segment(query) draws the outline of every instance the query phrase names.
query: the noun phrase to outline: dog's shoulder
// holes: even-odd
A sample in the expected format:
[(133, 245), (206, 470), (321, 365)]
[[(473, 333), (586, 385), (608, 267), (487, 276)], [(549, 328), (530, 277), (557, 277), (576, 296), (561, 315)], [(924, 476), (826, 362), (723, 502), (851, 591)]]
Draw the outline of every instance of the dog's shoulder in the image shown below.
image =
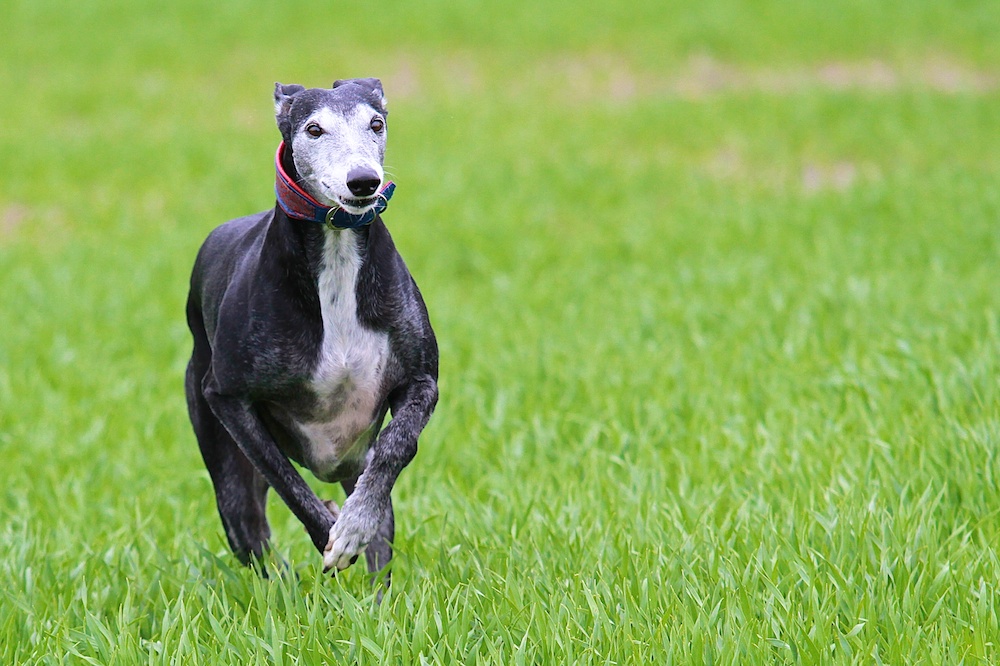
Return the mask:
[(419, 288), (381, 219), (377, 218), (371, 225), (367, 256), (358, 282), (359, 314), (362, 321), (372, 329), (388, 331), (394, 353), (408, 375), (424, 373), (437, 377), (437, 344), (426, 306)]
[(246, 255), (253, 245), (261, 241), (274, 214), (274, 209), (234, 219), (220, 225), (210, 232), (203, 243), (197, 256), (195, 264), (195, 272), (212, 265), (224, 264)]
[(235, 386), (258, 382), (259, 348), (256, 338), (267, 337), (290, 338), (295, 337), (283, 323), (290, 318), (283, 310), (291, 305), (282, 295), (260, 287), (267, 282), (267, 261), (262, 261), (265, 238), (274, 216), (273, 210), (231, 220), (215, 228), (203, 243), (197, 257), (191, 279), (189, 302), (199, 310), (211, 348), (213, 371), (222, 383), (235, 392)]

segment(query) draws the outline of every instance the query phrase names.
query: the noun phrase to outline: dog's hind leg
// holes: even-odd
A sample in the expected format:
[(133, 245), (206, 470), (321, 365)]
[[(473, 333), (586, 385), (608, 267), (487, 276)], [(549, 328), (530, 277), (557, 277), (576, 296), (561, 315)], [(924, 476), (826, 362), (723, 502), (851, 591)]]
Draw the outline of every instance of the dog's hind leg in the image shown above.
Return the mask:
[[(270, 530), (266, 517), (266, 505), (267, 483), (238, 447), (224, 427), (215, 417), (199, 390), (196, 395), (188, 394), (189, 410), (201, 453), (213, 483), (218, 510), (232, 551), (243, 564), (260, 561), (270, 536)], [(200, 379), (195, 382), (200, 386)]]
[[(373, 577), (373, 583), (382, 582), (387, 589), (390, 584), (391, 570), (382, 571), (387, 567), (393, 555), (392, 545), (394, 538), (394, 515), (390, 498), (389, 504), (385, 517), (376, 534), (365, 550), (365, 555), (368, 571)], [(357, 477), (340, 482), (348, 497), (354, 491), (357, 481)], [(381, 590), (378, 596), (381, 600)]]
[(242, 452), (210, 408), (203, 394), (202, 381), (210, 362), (210, 350), (199, 313), (189, 305), (188, 316), (195, 343), (193, 353), (187, 368), (185, 387), (190, 417), (200, 450), (214, 486), (218, 510), (232, 551), (243, 564), (261, 559), (271, 532), (265, 514), (268, 484)]

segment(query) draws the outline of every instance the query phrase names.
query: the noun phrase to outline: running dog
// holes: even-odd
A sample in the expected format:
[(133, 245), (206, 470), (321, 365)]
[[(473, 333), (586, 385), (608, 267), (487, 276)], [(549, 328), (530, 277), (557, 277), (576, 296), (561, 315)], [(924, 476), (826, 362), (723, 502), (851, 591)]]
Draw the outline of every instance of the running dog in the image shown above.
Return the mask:
[[(377, 79), (337, 80), (329, 90), (277, 83), (274, 92), (277, 125), (283, 139), (275, 156), (277, 205), (271, 210), (229, 221), (212, 231), (198, 253), (191, 279), (186, 315), (194, 342), (185, 384), (190, 419), (214, 487), (218, 510), (232, 551), (244, 564), (256, 563), (268, 546), (270, 531), (265, 513), (267, 489), (272, 487), (302, 523), (323, 559), (324, 571), (346, 569), (364, 549), (370, 573), (381, 571), (391, 560), (394, 522), (390, 493), (399, 474), (416, 454), (418, 437), (437, 403), (438, 348), (423, 299), (381, 218), (395, 185), (384, 182), (383, 163), (387, 132), (387, 109), (381, 83)], [(348, 496), (341, 509), (319, 499), (290, 461), (296, 461), (324, 482), (340, 482)], [(390, 409), (391, 421), (381, 428)]]

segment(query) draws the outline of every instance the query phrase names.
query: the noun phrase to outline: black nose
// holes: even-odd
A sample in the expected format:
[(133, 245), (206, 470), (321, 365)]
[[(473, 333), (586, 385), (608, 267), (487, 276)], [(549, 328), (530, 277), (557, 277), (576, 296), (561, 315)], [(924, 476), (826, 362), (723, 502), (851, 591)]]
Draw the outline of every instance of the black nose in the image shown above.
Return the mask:
[(381, 180), (376, 172), (369, 168), (357, 167), (350, 170), (347, 176), (347, 186), (354, 195), (358, 197), (366, 197), (370, 196), (376, 192), (381, 182)]

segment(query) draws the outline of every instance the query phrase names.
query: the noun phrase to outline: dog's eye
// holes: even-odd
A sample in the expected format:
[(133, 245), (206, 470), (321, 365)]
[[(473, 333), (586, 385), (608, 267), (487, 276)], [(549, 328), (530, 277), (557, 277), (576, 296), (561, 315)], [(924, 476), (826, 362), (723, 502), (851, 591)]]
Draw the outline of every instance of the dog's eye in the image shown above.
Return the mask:
[(383, 130), (385, 125), (384, 120), (378, 117), (376, 117), (371, 120), (370, 124), (370, 128), (377, 133), (379, 133)]
[(310, 123), (305, 129), (308, 134), (313, 137), (319, 137), (324, 133), (322, 128), (316, 123)]

